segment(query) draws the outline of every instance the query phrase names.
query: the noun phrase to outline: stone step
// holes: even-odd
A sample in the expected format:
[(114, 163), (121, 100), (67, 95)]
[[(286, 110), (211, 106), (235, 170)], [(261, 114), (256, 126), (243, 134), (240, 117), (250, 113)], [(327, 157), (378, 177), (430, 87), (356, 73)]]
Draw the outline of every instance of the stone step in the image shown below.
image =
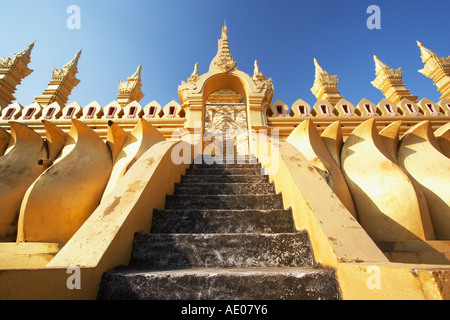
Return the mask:
[(340, 300), (339, 288), (333, 271), (326, 269), (304, 268), (272, 268), (256, 269), (195, 269), (160, 271), (155, 271), (139, 269), (115, 270), (105, 273), (102, 279), (98, 299), (103, 300), (236, 300)]
[(200, 164), (194, 164), (196, 163), (192, 164), (191, 168), (197, 169), (198, 168), (256, 168), (260, 169), (261, 167), (261, 165), (257, 163), (251, 164), (250, 163), (238, 164), (237, 163), (229, 164), (225, 163), (221, 164), (213, 163), (215, 164), (204, 164), (206, 163)]
[(246, 165), (234, 155), (226, 160), (237, 164), (209, 164), (207, 160), (193, 165), (175, 186), (174, 195), (167, 195), (165, 210), (154, 210), (151, 234), (135, 234), (129, 266), (112, 270), (104, 274), (101, 282), (98, 299), (177, 300), (275, 300), (340, 299), (340, 293), (334, 271), (316, 268), (307, 232), (296, 232), (291, 210), (284, 210), (281, 194), (276, 196), (274, 187), (263, 173), (260, 166), (253, 157), (245, 156)]
[(249, 175), (247, 176), (262, 175), (262, 168), (250, 168), (252, 167), (237, 168), (233, 166), (225, 167), (220, 167), (218, 166), (214, 168), (192, 168), (186, 171), (186, 175)]
[(314, 264), (307, 233), (272, 234), (148, 234), (137, 234), (134, 239), (132, 255), (130, 261), (130, 266), (160, 269), (187, 268), (229, 268), (272, 267), (308, 267)]
[(249, 183), (253, 184), (260, 183), (265, 183), (269, 182), (268, 176), (254, 175), (255, 176), (237, 175), (230, 175), (226, 176), (216, 175), (186, 175), (181, 177), (181, 183), (190, 183), (188, 184), (195, 183)]
[(244, 155), (218, 155), (216, 156), (205, 156), (201, 158), (198, 158), (194, 159), (194, 163), (196, 164), (200, 163), (205, 164), (219, 163), (238, 164), (244, 163), (247, 164), (257, 164), (258, 160), (254, 156)]
[(166, 196), (166, 209), (226, 209), (235, 210), (254, 209), (258, 210), (279, 209), (284, 209), (281, 195), (247, 195), (174, 195)]
[(175, 185), (175, 195), (204, 195), (247, 194), (275, 194), (275, 188), (273, 184), (267, 183), (258, 183), (254, 184), (248, 183), (207, 183), (181, 183)]
[(291, 233), (295, 232), (292, 214), (291, 210), (193, 210), (155, 210), (153, 214), (152, 228), (151, 233), (155, 234), (172, 233), (252, 233)]

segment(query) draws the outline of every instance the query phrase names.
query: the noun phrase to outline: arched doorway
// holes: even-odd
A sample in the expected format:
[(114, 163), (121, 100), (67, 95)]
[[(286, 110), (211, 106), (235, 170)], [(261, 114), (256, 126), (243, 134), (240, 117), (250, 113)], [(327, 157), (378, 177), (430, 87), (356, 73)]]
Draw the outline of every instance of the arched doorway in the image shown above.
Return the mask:
[[(253, 149), (254, 130), (267, 130), (267, 118), (266, 111), (270, 106), (274, 91), (272, 79), (267, 79), (262, 73), (256, 60), (254, 64), (254, 72), (253, 76), (239, 70), (230, 52), (227, 27), (223, 25), (221, 37), (218, 41), (218, 52), (211, 62), (208, 72), (200, 75), (197, 63), (193, 72), (186, 82), (182, 81), (178, 89), (178, 93), (181, 104), (186, 113), (185, 129), (194, 134), (194, 142), (204, 137), (205, 130), (212, 128), (217, 128), (222, 131), (228, 127), (234, 127), (236, 131), (242, 130), (243, 134), (238, 135), (237, 139), (233, 139), (236, 153), (250, 154), (249, 149)], [(229, 101), (216, 101), (226, 97), (238, 97), (239, 94), (242, 99), (232, 105)], [(195, 142), (196, 147), (201, 143)]]
[(239, 93), (233, 90), (227, 89), (222, 89), (213, 92), (207, 98), (205, 102), (204, 121), (204, 150), (209, 150), (210, 154), (245, 155), (249, 155), (249, 141), (247, 108), (245, 98)]

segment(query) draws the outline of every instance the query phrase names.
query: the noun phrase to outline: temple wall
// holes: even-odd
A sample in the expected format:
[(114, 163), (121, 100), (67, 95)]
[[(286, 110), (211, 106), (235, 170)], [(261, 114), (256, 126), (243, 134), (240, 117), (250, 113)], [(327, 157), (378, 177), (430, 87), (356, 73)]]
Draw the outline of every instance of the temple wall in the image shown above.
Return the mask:
[[(339, 121), (341, 126), (344, 139), (361, 123), (372, 118), (376, 119), (377, 128), (381, 130), (393, 122), (401, 119), (400, 135), (404, 134), (413, 126), (422, 121), (430, 121), (433, 131), (438, 129), (450, 121), (450, 99), (445, 99), (436, 103), (428, 100), (422, 103), (411, 103), (417, 112), (414, 116), (406, 106), (407, 100), (397, 105), (389, 101), (389, 105), (397, 112), (391, 114), (379, 104), (384, 104), (384, 99), (377, 105), (365, 99), (355, 107), (347, 101), (349, 114), (345, 114), (342, 104), (338, 103), (335, 107), (327, 104), (328, 114), (324, 114), (320, 108), (325, 102), (318, 100), (313, 108), (301, 99), (290, 107), (280, 100), (275, 101), (263, 116), (267, 119), (267, 129), (279, 129), (281, 139), (285, 140), (298, 125), (305, 119), (312, 119), (320, 134), (335, 121)], [(103, 108), (96, 103), (90, 103), (82, 109), (75, 101), (47, 118), (37, 103), (24, 107), (19, 104), (15, 103), (1, 110), (0, 127), (9, 131), (9, 121), (18, 121), (28, 126), (45, 138), (45, 129), (41, 120), (47, 120), (53, 122), (64, 131), (68, 131), (71, 126), (71, 119), (77, 119), (82, 121), (96, 132), (102, 139), (106, 139), (108, 123), (111, 120), (120, 125), (126, 132), (130, 132), (140, 119), (145, 119), (160, 131), (166, 139), (170, 139), (179, 137), (186, 125), (186, 116), (184, 108), (174, 100), (162, 108), (158, 102), (154, 101), (143, 107), (137, 102), (133, 102), (124, 107), (111, 103)], [(364, 108), (367, 103), (374, 107), (374, 112), (371, 116)], [(36, 108), (36, 114), (29, 117), (24, 116), (31, 107)], [(96, 109), (91, 116), (86, 116), (94, 105)], [(10, 108), (14, 108), (11, 118), (6, 117)], [(433, 114), (428, 108), (427, 104), (432, 106), (437, 112)], [(299, 106), (304, 106), (305, 114), (299, 112)], [(277, 106), (282, 106), (281, 113), (277, 113)], [(118, 109), (113, 112), (109, 113), (111, 107)], [(69, 111), (77, 107), (78, 112)]]

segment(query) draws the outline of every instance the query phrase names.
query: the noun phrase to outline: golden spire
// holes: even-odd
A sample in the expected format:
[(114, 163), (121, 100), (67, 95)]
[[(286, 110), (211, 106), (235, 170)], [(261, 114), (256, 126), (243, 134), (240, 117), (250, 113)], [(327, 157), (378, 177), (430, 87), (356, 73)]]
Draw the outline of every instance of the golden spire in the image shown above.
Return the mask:
[(319, 64), (318, 61), (314, 57), (315, 73), (315, 79), (314, 84), (311, 90), (318, 100), (322, 99), (334, 105), (343, 98), (337, 88), (338, 83), (338, 79), (337, 75), (330, 76)]
[(36, 96), (34, 100), (43, 107), (49, 105), (54, 102), (56, 102), (62, 107), (64, 107), (68, 100), (68, 96), (70, 95), (72, 91), (80, 82), (76, 77), (78, 71), (77, 67), (82, 51), (80, 50), (70, 62), (64, 65), (62, 69), (58, 69), (54, 68), (52, 75), (52, 78), (47, 88), (41, 96)]
[(141, 89), (142, 85), (141, 78), (142, 65), (139, 65), (136, 71), (132, 76), (128, 78), (128, 81), (124, 82), (119, 82), (119, 94), (117, 100), (118, 104), (124, 107), (133, 101), (140, 102), (145, 95), (142, 93)]
[(429, 59), (433, 57), (437, 57), (437, 55), (432, 51), (426, 48), (421, 42), (417, 41), (417, 44), (421, 51), (421, 58), (423, 63), (426, 63), (428, 60)]
[(31, 53), (34, 47), (35, 43), (32, 43), (24, 50), (16, 54), (11, 58), (7, 58), (1, 57), (0, 62), (0, 107), (6, 107), (16, 99), (13, 95), (17, 87), (25, 77), (29, 76), (33, 71), (27, 66), (31, 61)]
[(6, 58), (2, 57), (0, 61), (0, 68), (4, 69), (5, 68), (11, 68), (18, 60), (23, 59), (26, 65), (30, 62), (30, 61), (32, 49), (34, 48), (35, 44), (35, 42), (31, 43), (26, 49), (16, 54), (11, 58)]
[(218, 50), (217, 54), (211, 63), (210, 67), (210, 71), (214, 70), (218, 70), (225, 73), (230, 71), (236, 68), (236, 63), (234, 60), (230, 51), (228, 39), (228, 30), (225, 22), (222, 28), (222, 32), (221, 37), (218, 41)]
[(379, 59), (376, 55), (373, 56), (375, 63), (375, 68), (376, 74), (379, 74), (381, 71), (382, 70), (390, 69), (390, 67), (385, 64), (380, 60)]
[(222, 26), (222, 33), (221, 38), (224, 39), (228, 40), (228, 30), (226, 24), (226, 20), (225, 20), (223, 25)]
[[(75, 74), (79, 72), (78, 71), (77, 67), (79, 59), (81, 55), (82, 51), (80, 50), (70, 62), (64, 65), (62, 69), (57, 70), (59, 69), (54, 68), (53, 72), (53, 76), (52, 80), (58, 81), (59, 80), (63, 80), (72, 70)], [(76, 85), (80, 82), (77, 78), (75, 86)]]
[(315, 72), (316, 76), (319, 75), (328, 75), (328, 74), (319, 64), (316, 58), (314, 58)]
[(383, 63), (375, 54), (374, 56), (376, 79), (372, 82), (371, 82), (373, 86), (380, 90), (386, 98), (396, 104), (400, 103), (405, 98), (410, 100), (417, 103), (418, 96), (412, 96), (409, 90), (406, 89), (402, 79), (402, 68), (394, 69)]
[(421, 43), (418, 40), (417, 43), (421, 51), (421, 58), (424, 64), (425, 64), (423, 69), (419, 70), (420, 73), (433, 80), (438, 89), (438, 91), (442, 94), (441, 99), (450, 99), (450, 57), (440, 57), (435, 53), (427, 48)]
[(15, 59), (19, 58), (23, 58), (30, 59), (31, 57), (31, 53), (35, 45), (36, 40), (35, 42), (31, 43), (26, 49), (19, 53), (14, 56)]
[(129, 78), (127, 79), (130, 80), (141, 80), (141, 77), (142, 65), (139, 65), (135, 73)]

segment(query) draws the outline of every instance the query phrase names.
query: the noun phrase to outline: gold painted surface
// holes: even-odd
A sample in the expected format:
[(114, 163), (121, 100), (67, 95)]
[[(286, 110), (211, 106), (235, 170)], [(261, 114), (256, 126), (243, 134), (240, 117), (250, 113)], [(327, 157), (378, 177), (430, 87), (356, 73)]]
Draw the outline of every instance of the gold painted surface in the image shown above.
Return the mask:
[(433, 240), (434, 236), (426, 200), (419, 186), (408, 174), (395, 164), (378, 133), (373, 119), (366, 121), (355, 129), (344, 144), (341, 157), (342, 169), (351, 192), (356, 206), (360, 223), (372, 238), (377, 241), (416, 240), (414, 239)]
[(117, 100), (123, 109), (129, 104), (133, 102), (138, 102), (142, 100), (145, 96), (141, 90), (142, 84), (141, 73), (142, 69), (142, 65), (139, 65), (135, 73), (124, 82), (119, 81), (118, 94)]
[(430, 264), (435, 264), (450, 265), (450, 241), (434, 241), (412, 240), (407, 241), (381, 242), (377, 243), (378, 246), (392, 262), (405, 263)]
[(405, 87), (403, 83), (403, 72), (401, 68), (395, 69), (388, 66), (379, 60), (377, 56), (374, 55), (376, 79), (372, 83), (373, 86), (380, 90), (387, 99), (390, 100), (396, 104), (400, 103), (404, 98), (409, 99), (413, 101), (417, 101), (418, 96), (412, 96), (410, 92)]
[[(132, 165), (149, 149), (154, 145), (165, 140), (164, 136), (154, 127), (148, 122), (142, 119), (141, 118), (131, 133), (127, 135), (126, 139), (119, 153), (117, 154), (110, 177), (103, 196), (102, 200), (106, 198), (119, 182)], [(118, 131), (118, 129), (113, 126), (110, 126), (110, 130)]]
[(395, 121), (383, 129), (381, 130), (379, 134), (387, 150), (391, 156), (395, 163), (397, 163), (398, 154), (399, 132), (402, 122), (403, 121)]
[(314, 58), (315, 72), (315, 79), (313, 87), (312, 86), (311, 91), (316, 97), (319, 100), (323, 99), (324, 100), (332, 105), (334, 105), (342, 99), (339, 90), (337, 89), (338, 81), (338, 75), (331, 75), (319, 65), (318, 61)]
[(325, 144), (311, 120), (307, 119), (300, 124), (291, 134), (286, 141), (296, 147), (308, 160), (312, 164), (345, 206), (356, 219), (357, 214), (350, 191), (340, 169), (329, 152)]
[[(275, 143), (271, 140), (264, 142), (260, 140), (256, 154), (262, 166), (270, 171), (270, 179), (283, 198), (284, 207), (292, 209), (295, 226), (297, 230), (308, 230), (315, 260), (325, 267), (336, 268), (339, 262), (384, 261), (388, 263), (387, 259), (359, 223), (345, 207), (325, 181), (309, 162), (307, 158), (294, 146), (290, 143), (286, 142)], [(278, 170), (271, 170), (272, 163), (279, 163)], [(267, 154), (270, 154), (270, 161), (266, 161)]]
[(78, 64), (81, 54), (81, 49), (70, 62), (66, 64), (60, 69), (53, 68), (52, 78), (47, 88), (41, 95), (35, 97), (35, 101), (43, 107), (50, 105), (54, 102), (58, 102), (60, 106), (64, 107), (68, 100), (68, 98), (72, 91), (80, 82), (76, 77), (77, 72), (78, 74)]
[(44, 268), (61, 249), (65, 245), (58, 243), (23, 243), (9, 242), (7, 243), (0, 243), (0, 269), (33, 269)]
[(343, 136), (340, 121), (335, 121), (325, 129), (321, 136), (321, 137), (324, 142), (326, 147), (336, 164), (340, 167), (341, 162), (340, 157), (343, 144)]
[(440, 147), (443, 154), (450, 158), (450, 122), (435, 131), (435, 136), (438, 142)]
[(0, 128), (0, 156), (2, 156), (5, 152), (8, 146), (10, 139), (10, 134), (5, 130), (6, 129)]
[[(214, 104), (207, 104), (205, 114), (205, 140), (210, 136), (218, 137), (222, 138), (223, 144), (216, 145), (216, 151), (219, 149), (222, 153), (241, 154), (245, 155), (249, 153), (248, 121), (247, 116), (246, 105), (242, 103), (235, 103), (231, 104), (225, 103), (218, 103)], [(232, 143), (227, 140), (227, 130), (234, 138), (234, 151), (232, 152), (228, 150), (228, 145)], [(222, 149), (224, 143), (227, 144), (225, 150)], [(206, 140), (205, 148), (208, 144)]]
[[(136, 232), (149, 233), (151, 225), (153, 208), (160, 209), (164, 208), (166, 195), (173, 192), (174, 183), (179, 182), (186, 169), (190, 165), (175, 165), (171, 159), (173, 148), (180, 143), (165, 141), (155, 146), (140, 158), (125, 177), (119, 188), (115, 189), (109, 200), (99, 205), (95, 211), (77, 233), (57, 254), (45, 268), (26, 270), (9, 269), (0, 271), (0, 299), (5, 300), (24, 299), (45, 300), (50, 299), (93, 300), (97, 298), (99, 286), (103, 274), (116, 266), (128, 264), (132, 247), (133, 239)], [(67, 280), (72, 275), (67, 273), (67, 267), (80, 266), (81, 272), (81, 290), (72, 290), (67, 287)]]
[(18, 228), (17, 242), (51, 242), (66, 243), (97, 207), (99, 203), (111, 171), (112, 163), (110, 152), (106, 145), (95, 132), (78, 120), (72, 120), (73, 125), (67, 137), (67, 141), (60, 158), (35, 181), (27, 191), (21, 206)]
[(17, 230), (17, 223), (21, 202), (26, 191), (33, 182), (46, 168), (38, 165), (38, 160), (48, 156), (45, 144), (41, 137), (28, 127), (22, 124), (10, 122), (11, 134), (14, 144), (5, 156), (0, 157), (0, 242), (6, 242), (15, 241)]
[(33, 71), (27, 66), (31, 61), (31, 53), (34, 47), (34, 43), (32, 43), (24, 50), (16, 54), (11, 58), (0, 57), (0, 107), (5, 108), (11, 104), (15, 100), (14, 94), (18, 85), (20, 84), (23, 79), (30, 75)]
[(115, 163), (127, 139), (128, 135), (120, 126), (112, 121), (109, 121), (108, 123), (107, 140), (107, 144), (110, 149), (112, 157), (112, 162)]
[(49, 156), (48, 154), (48, 158), (51, 162), (57, 159), (66, 143), (67, 137), (65, 133), (59, 128), (51, 122), (45, 120), (43, 121), (46, 131), (46, 138), (48, 150)]
[(424, 46), (421, 42), (417, 41), (417, 43), (420, 49), (422, 62), (424, 63), (424, 68), (418, 71), (430, 79), (434, 80), (434, 83), (437, 87), (438, 91), (442, 94), (441, 99), (450, 99), (450, 57), (439, 57), (436, 53), (429, 49)]
[(401, 140), (399, 151), (399, 165), (402, 167), (418, 181), (422, 188), (426, 198), (437, 239), (442, 240), (450, 240), (450, 159), (443, 154), (433, 133), (429, 121), (423, 121), (409, 130)]

